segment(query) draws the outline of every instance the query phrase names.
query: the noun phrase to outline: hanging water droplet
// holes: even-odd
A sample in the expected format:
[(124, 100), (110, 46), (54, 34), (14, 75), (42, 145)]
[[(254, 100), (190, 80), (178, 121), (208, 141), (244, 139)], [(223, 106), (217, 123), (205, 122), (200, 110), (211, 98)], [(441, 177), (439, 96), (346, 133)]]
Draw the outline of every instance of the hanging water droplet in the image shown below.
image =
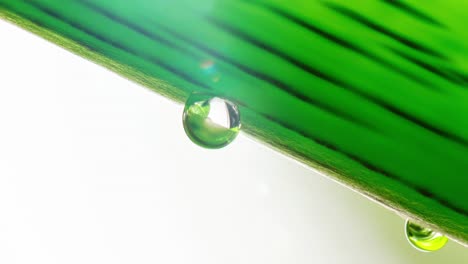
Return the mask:
[(411, 245), (415, 247), (416, 249), (427, 252), (436, 251), (440, 249), (447, 243), (448, 239), (447, 237), (443, 235), (428, 228), (419, 225), (407, 219), (405, 228), (406, 230), (406, 236)]
[(233, 103), (227, 100), (204, 93), (192, 93), (186, 103), (183, 116), (183, 121), (185, 132), (192, 141), (198, 145), (206, 148), (215, 149), (221, 148), (227, 145), (233, 141), (239, 133), (241, 125), (240, 120), (240, 114), (237, 106)]

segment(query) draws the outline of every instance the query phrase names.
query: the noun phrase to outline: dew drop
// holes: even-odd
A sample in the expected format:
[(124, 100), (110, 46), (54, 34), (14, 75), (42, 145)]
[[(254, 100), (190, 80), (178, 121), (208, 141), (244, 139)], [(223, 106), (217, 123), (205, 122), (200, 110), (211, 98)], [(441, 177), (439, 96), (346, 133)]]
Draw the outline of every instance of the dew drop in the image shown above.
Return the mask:
[(224, 99), (204, 93), (198, 93), (196, 92), (191, 94), (185, 105), (183, 116), (183, 122), (185, 131), (188, 137), (196, 144), (202, 147), (212, 149), (216, 149), (224, 147), (231, 143), (237, 136), (241, 127), (239, 110), (236, 104)]
[(407, 219), (405, 228), (406, 230), (406, 236), (411, 245), (417, 249), (425, 252), (429, 252), (436, 251), (440, 249), (448, 242), (448, 238), (445, 236), (428, 228), (422, 226)]

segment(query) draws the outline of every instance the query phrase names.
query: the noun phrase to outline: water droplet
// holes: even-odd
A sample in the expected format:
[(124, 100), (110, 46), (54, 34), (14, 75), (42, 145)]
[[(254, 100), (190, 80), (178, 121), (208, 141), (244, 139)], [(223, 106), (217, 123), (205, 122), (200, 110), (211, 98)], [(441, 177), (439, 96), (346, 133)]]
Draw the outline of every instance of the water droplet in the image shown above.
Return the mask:
[(439, 233), (415, 223), (407, 219), (405, 228), (406, 230), (406, 236), (411, 245), (417, 249), (426, 252), (436, 251), (440, 249), (447, 243), (448, 239), (447, 237)]
[(227, 100), (204, 93), (192, 93), (186, 103), (183, 116), (183, 122), (185, 131), (189, 138), (196, 144), (205, 148), (216, 149), (221, 148), (231, 143), (239, 133), (241, 125), (240, 120), (240, 114), (237, 106), (233, 103)]

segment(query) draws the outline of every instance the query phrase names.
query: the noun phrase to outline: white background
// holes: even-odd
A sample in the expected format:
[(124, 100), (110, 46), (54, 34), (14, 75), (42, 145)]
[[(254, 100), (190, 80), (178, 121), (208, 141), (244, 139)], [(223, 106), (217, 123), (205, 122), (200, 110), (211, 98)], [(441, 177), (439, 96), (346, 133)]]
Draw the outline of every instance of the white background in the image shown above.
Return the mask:
[(181, 122), (182, 107), (156, 94), (5, 22), (0, 23), (0, 263), (68, 263), (198, 263), (202, 264), (259, 263), (439, 263), (468, 263), (468, 250), (452, 242), (439, 252), (426, 254), (414, 250), (406, 241), (403, 231), (404, 220), (384, 208), (241, 135), (234, 143), (224, 149), (215, 151), (202, 149), (191, 143), (185, 135)]

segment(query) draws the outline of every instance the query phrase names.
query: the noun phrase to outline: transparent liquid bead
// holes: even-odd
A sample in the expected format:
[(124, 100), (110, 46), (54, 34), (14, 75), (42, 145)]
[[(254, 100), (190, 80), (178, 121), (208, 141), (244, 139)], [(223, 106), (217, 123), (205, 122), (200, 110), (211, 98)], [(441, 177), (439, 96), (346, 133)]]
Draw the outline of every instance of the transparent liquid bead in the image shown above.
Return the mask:
[(440, 249), (448, 242), (448, 238), (445, 236), (428, 228), (422, 226), (407, 219), (405, 227), (406, 232), (406, 236), (411, 245), (417, 249), (425, 252), (429, 252), (436, 251)]
[(202, 147), (212, 149), (216, 149), (224, 147), (231, 143), (237, 136), (241, 128), (240, 115), (237, 105), (227, 100), (218, 97), (203, 93), (192, 93), (186, 103), (183, 115), (183, 122), (185, 131), (188, 137), (196, 144)]

